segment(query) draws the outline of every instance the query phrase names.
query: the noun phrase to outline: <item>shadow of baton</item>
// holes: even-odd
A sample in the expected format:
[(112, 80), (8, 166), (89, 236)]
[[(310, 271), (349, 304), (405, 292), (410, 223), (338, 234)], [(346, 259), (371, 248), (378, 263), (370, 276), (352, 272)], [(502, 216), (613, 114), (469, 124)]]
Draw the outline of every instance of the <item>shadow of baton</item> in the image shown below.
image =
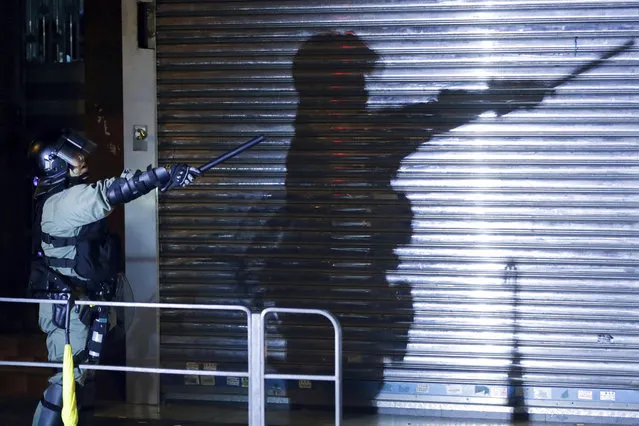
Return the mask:
[(633, 46), (635, 41), (631, 40), (622, 45), (607, 52), (601, 57), (593, 61), (587, 63), (578, 68), (566, 76), (552, 83), (548, 88), (554, 88), (560, 85), (565, 83), (581, 74), (590, 70), (603, 64), (603, 62), (612, 57), (617, 55), (622, 52), (627, 50)]

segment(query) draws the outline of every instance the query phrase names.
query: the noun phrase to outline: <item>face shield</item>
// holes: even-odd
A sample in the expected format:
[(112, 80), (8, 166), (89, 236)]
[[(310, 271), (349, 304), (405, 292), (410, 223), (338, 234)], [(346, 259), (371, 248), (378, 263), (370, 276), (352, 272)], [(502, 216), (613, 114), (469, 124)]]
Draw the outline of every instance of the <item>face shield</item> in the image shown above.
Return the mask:
[(73, 132), (65, 132), (60, 137), (56, 155), (72, 167), (80, 167), (85, 162), (87, 157), (95, 151), (97, 147), (95, 143)]

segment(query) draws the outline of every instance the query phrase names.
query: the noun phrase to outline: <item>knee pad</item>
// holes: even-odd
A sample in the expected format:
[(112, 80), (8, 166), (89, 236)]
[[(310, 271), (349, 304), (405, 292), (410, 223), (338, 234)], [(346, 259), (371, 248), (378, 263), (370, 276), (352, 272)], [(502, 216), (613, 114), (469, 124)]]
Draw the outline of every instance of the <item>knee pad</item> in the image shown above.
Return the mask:
[(33, 422), (33, 426), (63, 426), (61, 415), (62, 407), (62, 384), (51, 384), (45, 390), (42, 397)]

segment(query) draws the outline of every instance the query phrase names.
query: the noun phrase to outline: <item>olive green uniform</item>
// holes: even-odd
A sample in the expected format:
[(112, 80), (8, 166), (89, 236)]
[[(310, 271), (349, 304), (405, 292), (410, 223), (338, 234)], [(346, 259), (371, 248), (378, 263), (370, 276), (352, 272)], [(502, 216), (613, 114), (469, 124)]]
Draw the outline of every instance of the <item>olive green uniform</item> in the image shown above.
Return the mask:
[[(100, 220), (108, 216), (113, 210), (107, 199), (107, 190), (115, 178), (108, 178), (92, 184), (77, 184), (51, 196), (43, 204), (41, 227), (43, 233), (63, 237), (76, 237), (83, 226)], [(54, 305), (42, 302), (39, 306), (39, 325), (42, 331), (47, 334), (46, 341), (49, 361), (53, 362), (62, 363), (63, 359), (64, 348), (66, 341), (65, 330), (55, 325), (53, 321), (53, 313)], [(86, 349), (89, 327), (82, 322), (79, 317), (79, 306), (75, 306), (70, 315), (69, 337), (72, 350), (75, 357)], [(75, 246), (54, 247), (43, 242), (42, 247), (44, 254), (49, 257), (73, 259), (76, 254)], [(74, 374), (78, 385), (84, 386), (90, 373), (75, 367)], [(63, 275), (84, 280), (71, 268), (53, 268)], [(58, 372), (48, 379), (51, 384), (62, 385), (62, 373)], [(32, 426), (37, 426), (43, 406), (42, 400), (36, 409)], [(80, 288), (73, 296), (78, 299), (87, 298)], [(133, 174), (126, 169), (120, 177), (130, 178)]]

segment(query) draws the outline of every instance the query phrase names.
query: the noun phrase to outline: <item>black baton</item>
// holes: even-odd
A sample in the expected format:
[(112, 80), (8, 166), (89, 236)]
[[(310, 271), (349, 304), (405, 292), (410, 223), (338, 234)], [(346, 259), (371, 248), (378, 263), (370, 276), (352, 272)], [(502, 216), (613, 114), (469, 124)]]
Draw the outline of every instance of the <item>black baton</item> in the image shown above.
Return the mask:
[[(199, 167), (198, 170), (200, 173), (205, 172), (210, 169), (223, 162), (246, 150), (263, 141), (265, 136), (261, 135), (248, 141), (236, 148), (219, 156), (211, 161)], [(160, 190), (164, 192), (174, 187), (173, 182), (170, 182), (167, 186)]]
[(263, 141), (265, 136), (261, 135), (252, 139), (231, 151), (228, 152), (199, 167), (198, 169), (200, 172), (204, 172), (225, 161), (246, 150)]

